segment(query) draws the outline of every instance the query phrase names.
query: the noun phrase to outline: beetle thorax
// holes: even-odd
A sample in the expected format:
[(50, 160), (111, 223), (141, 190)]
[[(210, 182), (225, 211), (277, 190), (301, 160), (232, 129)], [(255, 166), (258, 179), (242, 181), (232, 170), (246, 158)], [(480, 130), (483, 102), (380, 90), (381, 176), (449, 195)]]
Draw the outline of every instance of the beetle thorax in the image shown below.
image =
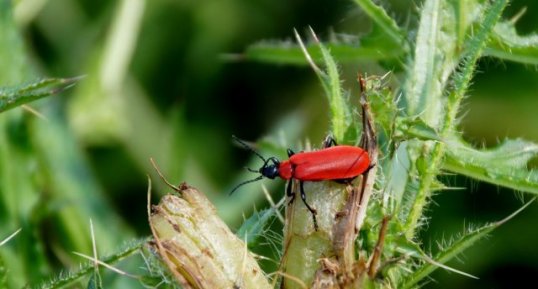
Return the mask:
[(283, 179), (287, 180), (293, 177), (293, 170), (292, 165), (289, 160), (284, 160), (286, 161), (281, 162), (279, 166), (279, 176)]

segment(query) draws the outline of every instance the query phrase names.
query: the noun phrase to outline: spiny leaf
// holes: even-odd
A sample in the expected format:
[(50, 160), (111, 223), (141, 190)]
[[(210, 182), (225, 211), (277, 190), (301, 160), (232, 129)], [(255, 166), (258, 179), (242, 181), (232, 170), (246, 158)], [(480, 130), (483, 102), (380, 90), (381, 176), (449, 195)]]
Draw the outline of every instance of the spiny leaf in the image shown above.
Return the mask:
[[(336, 60), (341, 63), (356, 62), (369, 62), (379, 60), (387, 60), (396, 58), (401, 54), (397, 49), (380, 42), (361, 42), (357, 41), (351, 42), (341, 42), (337, 41), (324, 44)], [(301, 50), (300, 46), (290, 42), (265, 41), (249, 46), (240, 57), (249, 60), (278, 64), (301, 65), (308, 65), (308, 61), (305, 58)], [(316, 63), (323, 64), (323, 57), (318, 45), (312, 44), (306, 44), (306, 49)], [(231, 59), (236, 58), (232, 56)]]
[(461, 71), (455, 74), (453, 79), (454, 85), (453, 91), (449, 94), (445, 119), (442, 131), (443, 136), (449, 131), (453, 129), (454, 124), (461, 102), (467, 91), (475, 71), (476, 63), (481, 56), (490, 36), (494, 26), (499, 20), (503, 11), (507, 4), (507, 0), (497, 0), (491, 5), (487, 5), (483, 10), (485, 14), (482, 18), (478, 31), (469, 38), (462, 56)]
[(408, 201), (411, 201), (416, 193), (417, 187), (410, 184), (416, 183), (410, 175), (410, 172), (412, 164), (408, 151), (408, 142), (405, 141), (400, 143), (393, 156), (388, 167), (387, 177), (388, 181), (384, 190), (384, 195), (390, 196), (388, 199), (389, 205), (388, 203), (389, 212), (401, 217), (405, 217), (408, 213), (411, 205)]
[[(408, 48), (404, 40), (403, 33), (394, 20), (388, 16), (385, 10), (381, 7), (368, 0), (356, 0), (356, 2), (370, 17), (376, 25), (370, 34), (358, 40), (337, 39), (323, 45), (331, 52), (333, 58), (341, 63), (356, 62), (364, 61), (365, 62), (396, 59), (404, 54)], [(280, 64), (303, 65), (309, 64), (303, 55), (301, 47), (293, 43), (285, 41), (265, 41), (249, 46), (246, 50), (240, 57), (250, 60)], [(304, 45), (315, 63), (320, 64), (325, 63), (322, 51), (317, 44)]]
[(76, 77), (74, 78), (52, 78), (44, 79), (34, 82), (14, 87), (8, 87), (0, 88), (0, 112), (8, 110), (21, 105), (41, 98), (59, 93), (74, 85), (81, 77)]
[(415, 45), (414, 58), (407, 73), (408, 77), (404, 90), (404, 94), (407, 101), (407, 109), (408, 115), (413, 116), (419, 115), (430, 127), (437, 128), (442, 118), (443, 112), (442, 108), (443, 100), (442, 102), (443, 91), (449, 76), (453, 71), (458, 62), (456, 55), (456, 36), (455, 14), (448, 1), (430, 0), (425, 2), (422, 9), (420, 22)]
[(394, 122), (396, 117), (399, 113), (400, 108), (398, 106), (397, 100), (395, 99), (393, 91), (388, 84), (392, 76), (388, 73), (382, 77), (370, 76), (366, 78), (366, 92), (370, 107), (370, 108), (375, 118), (375, 123), (383, 129), (378, 132), (378, 135), (383, 134), (388, 138), (392, 136), (394, 128)]
[(433, 259), (426, 254), (419, 245), (413, 242), (408, 240), (405, 238), (399, 237), (396, 241), (396, 251), (407, 256), (419, 259), (425, 262), (425, 263), (434, 267), (434, 269), (441, 268), (473, 279), (477, 279), (479, 278), (470, 274), (454, 268), (448, 266), (444, 264)]
[(401, 117), (396, 119), (396, 134), (393, 136), (397, 139), (402, 139), (406, 140), (414, 138), (421, 140), (432, 140), (441, 141), (440, 137), (434, 128), (425, 123), (421, 118), (417, 117), (405, 118)]
[[(94, 272), (95, 267), (93, 262), (88, 262), (76, 271), (65, 274), (60, 276), (54, 280), (46, 284), (40, 286), (35, 288), (48, 289), (55, 289), (62, 288), (74, 282), (84, 276)], [(147, 243), (148, 239), (139, 239), (127, 244), (124, 248), (120, 250), (116, 253), (102, 259), (103, 263), (112, 264), (121, 260), (127, 257), (136, 253)]]
[(317, 43), (323, 58), (325, 70), (319, 68), (312, 59), (296, 30), (295, 33), (296, 37), (305, 55), (311, 66), (318, 76), (322, 84), (329, 102), (329, 106), (331, 113), (331, 123), (333, 136), (341, 143), (345, 143), (350, 140), (345, 139), (346, 133), (350, 127), (352, 122), (352, 118), (349, 106), (348, 107), (344, 93), (341, 87), (341, 82), (337, 64), (329, 51), (316, 37), (315, 33), (311, 30), (312, 35)]
[(492, 149), (482, 150), (478, 150), (472, 147), (460, 140), (455, 140), (447, 142), (448, 154), (443, 166), (447, 170), (468, 176), (480, 180), (526, 192), (538, 194), (538, 171), (527, 169), (527, 164), (529, 160), (538, 155), (538, 144), (518, 139), (516, 140), (507, 140), (497, 147)]
[(182, 289), (181, 285), (177, 282), (175, 282), (171, 272), (169, 271), (163, 263), (163, 260), (153, 252), (151, 248), (147, 247), (141, 251), (141, 256), (143, 257), (145, 265), (143, 269), (147, 272), (143, 275), (139, 275), (138, 279), (141, 285), (145, 288), (174, 289)]
[(463, 65), (461, 73), (457, 73), (454, 78), (454, 89), (457, 95), (461, 97), (464, 92), (467, 91), (470, 81), (474, 73), (477, 60), (478, 60), (481, 55), (483, 50), (486, 45), (492, 30), (495, 25), (499, 20), (503, 11), (507, 4), (507, 0), (497, 0), (490, 6), (484, 7), (485, 15), (481, 21), (481, 25), (477, 32), (471, 36), (462, 57), (463, 59)]
[(88, 283), (87, 289), (103, 289), (101, 277), (98, 271), (99, 270), (95, 270), (90, 279)]
[(269, 222), (275, 213), (274, 209), (270, 208), (255, 213), (245, 221), (236, 233), (237, 236), (247, 243), (247, 245), (249, 248), (256, 244), (258, 239), (264, 232), (264, 228), (266, 228)]
[[(355, 3), (360, 6), (365, 13), (373, 20), (375, 24), (379, 26), (384, 33), (386, 35), (396, 44), (400, 45), (404, 43), (403, 33), (396, 23), (386, 12), (383, 7), (377, 5), (369, 0), (355, 0)], [(407, 46), (399, 46), (405, 48)]]
[[(492, 223), (465, 233), (460, 236), (448, 246), (440, 251), (433, 259), (437, 262), (443, 264), (447, 262), (460, 254), (465, 250), (488, 235), (491, 231), (510, 220), (532, 203), (536, 199), (533, 199), (516, 211), (504, 219), (500, 221)], [(439, 267), (434, 264), (427, 263), (416, 270), (408, 277), (404, 280), (398, 288), (402, 288), (404, 289), (413, 287)]]
[[(449, 1), (430, 0), (425, 2), (420, 22), (415, 53), (415, 59), (405, 91), (408, 107), (408, 114), (412, 116), (419, 116), (424, 122), (428, 126), (439, 132), (442, 139), (454, 129), (456, 115), (459, 110), (460, 102), (466, 92), (475, 68), (476, 61), (481, 54), (492, 29), (499, 18), (506, 4), (506, 0), (498, 0), (486, 9), (482, 9), (481, 24), (476, 36), (467, 43), (462, 54), (457, 44), (458, 31), (462, 29), (457, 27), (457, 8)], [(443, 143), (411, 142), (413, 150), (421, 156), (415, 160), (417, 170), (421, 174), (419, 188), (414, 201), (406, 223), (406, 234), (410, 239), (414, 236), (433, 186), (445, 153)], [(447, 98), (443, 96), (450, 75), (454, 75), (454, 91)], [(455, 74), (456, 66), (460, 61), (460, 56), (462, 65), (461, 71)]]
[(517, 32), (513, 21), (504, 21), (506, 22), (501, 22), (496, 25), (490, 41), (487, 48), (485, 50), (485, 55), (493, 56), (498, 58), (522, 63), (535, 65), (538, 64), (538, 34), (533, 34), (526, 36), (520, 36)]

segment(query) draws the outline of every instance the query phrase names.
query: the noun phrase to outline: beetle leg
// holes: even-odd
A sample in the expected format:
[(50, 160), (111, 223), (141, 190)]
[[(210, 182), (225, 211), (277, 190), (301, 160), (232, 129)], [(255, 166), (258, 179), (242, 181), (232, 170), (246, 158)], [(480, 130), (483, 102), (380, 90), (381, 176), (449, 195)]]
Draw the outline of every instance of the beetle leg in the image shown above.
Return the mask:
[(291, 198), (289, 202), (288, 201), (288, 205), (294, 202), (295, 194), (292, 189), (293, 185), (293, 179), (290, 178), (287, 184), (286, 189), (286, 195)]
[(287, 151), (288, 157), (290, 157), (296, 153), (292, 150), (288, 148)]
[(335, 139), (329, 133), (325, 139), (322, 144), (323, 148), (328, 148), (332, 146), (337, 146), (337, 143)]
[(303, 187), (304, 182), (302, 181), (300, 181), (299, 185), (300, 183), (301, 198), (303, 202), (312, 215), (314, 226), (315, 230), (318, 231), (318, 226), (316, 216), (317, 213), (316, 210), (309, 205), (306, 200), (306, 196), (304, 190), (304, 185)]

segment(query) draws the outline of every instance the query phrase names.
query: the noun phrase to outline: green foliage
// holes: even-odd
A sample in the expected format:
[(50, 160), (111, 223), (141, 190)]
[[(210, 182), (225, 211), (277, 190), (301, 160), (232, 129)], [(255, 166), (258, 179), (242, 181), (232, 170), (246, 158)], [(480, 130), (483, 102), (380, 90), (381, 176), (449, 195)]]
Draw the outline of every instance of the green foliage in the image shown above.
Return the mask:
[[(202, 61), (244, 45), (234, 37), (244, 32), (240, 19), (252, 14), (254, 3), (237, 10), (239, 1), (216, 2), (202, 7), (191, 4), (169, 4), (164, 1), (123, 1), (107, 6), (107, 13), (99, 15), (75, 1), (43, 1), (45, 9), (68, 12), (51, 18), (52, 12), (28, 9), (30, 1), (0, 0), (0, 226), (2, 234), (22, 228), (21, 233), (9, 243), (0, 242), (0, 288), (17, 288), (36, 285), (79, 263), (70, 252), (91, 252), (92, 243), (87, 220), (91, 218), (96, 226), (96, 244), (100, 250), (115, 252), (101, 261), (112, 264), (141, 252), (147, 239), (137, 240), (119, 251), (116, 246), (121, 240), (134, 238), (134, 232), (119, 215), (109, 197), (104, 197), (103, 178), (132, 182), (136, 175), (108, 163), (98, 167), (81, 146), (95, 150), (108, 150), (125, 158), (125, 162), (139, 172), (150, 171), (148, 159), (151, 155), (174, 178), (202, 184), (224, 220), (234, 225), (264, 197), (252, 186), (230, 198), (213, 192), (224, 182), (231, 186), (252, 176), (247, 172), (229, 180), (212, 181), (213, 175), (228, 179), (225, 173), (232, 163), (228, 146), (214, 145), (218, 137), (202, 123), (189, 124), (189, 120), (200, 118), (185, 103), (195, 102), (202, 93), (220, 95), (205, 83), (216, 78), (218, 65)], [(426, 223), (432, 195), (454, 188), (438, 179), (444, 170), (525, 193), (538, 194), (538, 173), (533, 167), (538, 151), (538, 145), (531, 141), (508, 138), (496, 146), (485, 149), (475, 148), (462, 139), (460, 121), (463, 101), (475, 92), (471, 87), (480, 59), (485, 58), (538, 65), (538, 35), (519, 35), (515, 25), (522, 14), (507, 21), (501, 17), (508, 1), (427, 0), (403, 18), (381, 1), (355, 0), (346, 7), (361, 9), (360, 18), (368, 18), (371, 29), (350, 35), (332, 34), (330, 40), (321, 40), (313, 33), (304, 41), (297, 35), (297, 41), (261, 41), (246, 47), (239, 59), (281, 65), (311, 66), (321, 82), (327, 101), (315, 100), (328, 116), (329, 130), (340, 143), (357, 144), (362, 127), (357, 112), (357, 95), (348, 91), (348, 86), (355, 86), (356, 71), (386, 74), (382, 77), (367, 75), (367, 93), (377, 126), (381, 154), (374, 192), (358, 239), (359, 255), (368, 258), (373, 256), (383, 217), (390, 216), (379, 272), (367, 285), (373, 288), (413, 288), (421, 285), (436, 268), (458, 271), (443, 265), (458, 256), (512, 217), (458, 235), (431, 257), (426, 252), (419, 234)], [(298, 146), (295, 140), (304, 135), (310, 120), (303, 112), (284, 115), (271, 112), (271, 125), (265, 138), (256, 143), (261, 154), (285, 158), (285, 148)], [(270, 256), (282, 256), (277, 239), (269, 227), (276, 218), (274, 208), (253, 213), (236, 232), (255, 251), (269, 241)], [(127, 288), (89, 262), (37, 288)], [(157, 261), (132, 263), (146, 271), (133, 281), (138, 286), (173, 288), (178, 286)], [(150, 23), (172, 9), (180, 10), (183, 27), (197, 26), (195, 31), (179, 30), (160, 38), (161, 26)], [(179, 54), (186, 55), (176, 70), (164, 70), (165, 65), (148, 56), (161, 40), (174, 50), (166, 55), (167, 60)], [(150, 98), (151, 86), (164, 86), (171, 99), (184, 90), (191, 98), (160, 103)], [(312, 242), (298, 242), (301, 250), (329, 250), (331, 246), (314, 238)], [(15, 108), (54, 94), (61, 94), (30, 105), (46, 117), (42, 119)], [(298, 275), (311, 275), (320, 266), (317, 256), (306, 266), (294, 268)], [(47, 48), (37, 53), (27, 48), (24, 40), (42, 32), (36, 42)], [(63, 76), (87, 74), (85, 78), (38, 78), (47, 68)], [(311, 186), (317, 204), (323, 204), (327, 186)], [(212, 106), (219, 107), (200, 97), (205, 106), (204, 117), (212, 117)], [(146, 200), (134, 189), (129, 195), (135, 204)], [(348, 64), (361, 65), (348, 80)], [(35, 62), (48, 52), (52, 64)], [(220, 19), (215, 27), (206, 26), (206, 19)], [(247, 166), (259, 168), (260, 159), (252, 159)], [(18, 5), (18, 20), (13, 18), (12, 3)], [(179, 81), (170, 74), (190, 75)], [(311, 225), (309, 218), (299, 219), (306, 227)], [(273, 192), (277, 184), (263, 182)], [(152, 254), (144, 251), (143, 256), (152, 259)], [(37, 18), (40, 12), (50, 18)], [(82, 39), (80, 43), (71, 43), (72, 39)], [(148, 70), (154, 64), (159, 71)], [(189, 44), (180, 47), (175, 41)], [(31, 31), (23, 30), (30, 23)]]
[(266, 229), (270, 223), (269, 223), (274, 216), (275, 218), (275, 211), (272, 207), (271, 209), (265, 209), (259, 212), (255, 212), (246, 220), (243, 223), (236, 233), (237, 236), (247, 243), (247, 246), (250, 248), (254, 247), (259, 244), (259, 239), (266, 234)]
[[(63, 288), (69, 285), (83, 277), (91, 274), (90, 280), (88, 283), (88, 288), (101, 288), (99, 277), (95, 276), (100, 274), (95, 271), (95, 265), (92, 261), (80, 266), (79, 270), (69, 272), (62, 274), (53, 280), (35, 288), (48, 289), (54, 289)], [(102, 258), (101, 262), (108, 264), (113, 264), (118, 262), (123, 259), (140, 252), (149, 239), (146, 239), (134, 240), (126, 244), (112, 255)]]
[(398, 25), (394, 19), (388, 16), (387, 12), (381, 7), (369, 0), (355, 0), (356, 4), (360, 6), (360, 7), (372, 20), (381, 30), (381, 34), (388, 38), (392, 41), (395, 46), (399, 46), (403, 45), (402, 53), (406, 51), (406, 47), (404, 41), (405, 37), (403, 32), (398, 26)]
[[(375, 25), (369, 34), (356, 41), (351, 41), (337, 38), (329, 42), (322, 45), (318, 43), (310, 44), (306, 44), (301, 47), (294, 43), (278, 41), (265, 41), (249, 46), (241, 56), (249, 60), (267, 62), (277, 64), (305, 65), (310, 61), (304, 58), (304, 52), (305, 48), (311, 57), (312, 61), (319, 64), (336, 61), (341, 62), (358, 62), (392, 60), (400, 58), (406, 53), (409, 48), (404, 36), (403, 32), (398, 26), (394, 19), (390, 18), (383, 8), (368, 0), (355, 0), (356, 4), (361, 7), (372, 20)], [(331, 51), (331, 59), (326, 58), (327, 51)]]
[(538, 35), (534, 34), (525, 36), (518, 35), (515, 26), (516, 18), (512, 21), (502, 21), (496, 24), (494, 31), (487, 48), (485, 50), (485, 54), (497, 58), (528, 64), (534, 65), (538, 64)]
[[(436, 179), (443, 168), (475, 178), (522, 191), (534, 193), (537, 180), (534, 172), (526, 170), (529, 160), (536, 156), (535, 143), (517, 140), (506, 142), (497, 148), (486, 151), (477, 150), (464, 143), (459, 136), (457, 119), (462, 101), (467, 94), (479, 58), (485, 55), (491, 55), (491, 43), (499, 39), (504, 22), (498, 22), (508, 1), (472, 2), (430, 0), (423, 4), (413, 46), (413, 55), (407, 55), (409, 60), (402, 90), (405, 101), (396, 103), (396, 97), (382, 88), (378, 80), (370, 79), (372, 109), (379, 118), (381, 147), (390, 158), (383, 160), (377, 184), (381, 194), (371, 206), (366, 224), (379, 224), (384, 214), (397, 216), (387, 234), (385, 259), (400, 258), (408, 254), (418, 259), (419, 267), (412, 267), (409, 261), (387, 269), (389, 287), (401, 285), (405, 288), (410, 288), (418, 284), (438, 267), (469, 275), (442, 265), (455, 257), (510, 218), (475, 230), (468, 230), (433, 258), (426, 256), (414, 241), (419, 230), (424, 221), (424, 210), (428, 205), (433, 192), (449, 188)], [(347, 61), (337, 48), (330, 53), (323, 44), (318, 44), (321, 55), (298, 40), (308, 61), (318, 75), (329, 98), (329, 106), (332, 117), (332, 133), (338, 137), (353, 125), (334, 117), (343, 114), (341, 80), (336, 68), (336, 61)], [(381, 7), (367, 1), (356, 1), (375, 24), (374, 32), (381, 30), (387, 39), (402, 46), (402, 54), (407, 52), (402, 31)], [(370, 226), (363, 229), (370, 234), (362, 235), (363, 249), (367, 255), (372, 254), (376, 238)], [(264, 57), (276, 63), (290, 62), (289, 58), (278, 56), (285, 51), (274, 47)], [(326, 64), (327, 73), (316, 67), (319, 62)], [(394, 249), (406, 242), (408, 250)], [(375, 207), (382, 214), (371, 214)], [(331, 97), (337, 96), (338, 106)], [(530, 57), (533, 51), (527, 50)]]
[(88, 285), (86, 288), (89, 289), (103, 289), (102, 282), (99, 272), (96, 269), (90, 278)]
[[(411, 116), (419, 114), (426, 124), (440, 131), (442, 137), (456, 130), (455, 119), (462, 99), (466, 91), (475, 68), (475, 64), (488, 39), (490, 33), (507, 3), (506, 1), (496, 1), (492, 7), (483, 8), (484, 13), (483, 17), (478, 19), (482, 24), (476, 35), (469, 41), (461, 54), (456, 54), (460, 49), (454, 45), (459, 41), (457, 41), (454, 25), (456, 17), (455, 13), (464, 12), (457, 10), (447, 2), (428, 1), (425, 5), (417, 39), (417, 44), (415, 54), (415, 65), (410, 76), (411, 82), (407, 89), (408, 114)], [(440, 170), (445, 148), (443, 142), (429, 143), (422, 143), (413, 141), (410, 148), (420, 155), (416, 160), (418, 170), (421, 175), (419, 183), (419, 187), (407, 219), (406, 228), (407, 237), (412, 238), (418, 226), (424, 208), (435, 187), (435, 178)], [(454, 86), (452, 91), (448, 92), (448, 98), (444, 96), (449, 76), (453, 77)], [(455, 71), (457, 63), (462, 60), (462, 71)], [(448, 13), (452, 18), (440, 19)], [(441, 27), (441, 23), (442, 23), (451, 27)], [(444, 114), (443, 106), (447, 106)], [(439, 41), (436, 45), (430, 45)]]
[(44, 79), (34, 82), (13, 87), (0, 87), (0, 112), (2, 112), (35, 100), (45, 97), (60, 93), (66, 89), (74, 85), (80, 78), (61, 79), (53, 78), (48, 79)]
[[(369, 41), (360, 43), (347, 40), (338, 40), (323, 44), (334, 55), (334, 59), (340, 62), (365, 62), (375, 60), (381, 61), (394, 59), (401, 55), (399, 50), (387, 46), (376, 41)], [(241, 57), (249, 60), (276, 64), (299, 65), (307, 65), (308, 63), (300, 47), (296, 43), (277, 41), (264, 41), (249, 46), (244, 52)], [(305, 44), (306, 48), (316, 63), (323, 63), (323, 56), (318, 44)]]
[(513, 140), (506, 140), (495, 148), (479, 150), (472, 147), (458, 139), (448, 142), (448, 151), (446, 160), (442, 166), (448, 170), (480, 180), (507, 187), (520, 191), (538, 194), (538, 171), (528, 169), (528, 164), (531, 159), (537, 156), (538, 152), (538, 146), (537, 144), (519, 139)]
[[(458, 236), (456, 236), (447, 244), (439, 248), (438, 251), (439, 251), (433, 259), (442, 264), (445, 263), (461, 254), (465, 250), (479, 241), (487, 237), (493, 230), (514, 217), (536, 200), (533, 199), (511, 215), (500, 221), (476, 228), (470, 228)], [(438, 267), (437, 264), (427, 263), (414, 270), (414, 272), (403, 281), (398, 288), (412, 288), (419, 282), (424, 279)]]
[(349, 136), (349, 131), (353, 130), (352, 123), (357, 123), (356, 121), (352, 121), (351, 111), (348, 105), (346, 105), (346, 99), (345, 94), (341, 87), (341, 82), (337, 65), (335, 61), (327, 48), (317, 40), (315, 35), (312, 30), (313, 36), (317, 42), (323, 58), (323, 62), (326, 70), (321, 70), (313, 61), (297, 32), (295, 30), (296, 37), (302, 48), (314, 71), (315, 71), (321, 82), (328, 100), (331, 114), (331, 129), (334, 136), (337, 140), (343, 143), (348, 143), (352, 140)]
[[(58, 99), (50, 99), (51, 103), (47, 106), (35, 105), (41, 113), (47, 115), (46, 120), (25, 115), (23, 111), (11, 108), (43, 97), (62, 92), (80, 79), (49, 78), (33, 82), (27, 81), (36, 78), (22, 39), (12, 17), (10, 1), (2, 0), (0, 4), (0, 62), (3, 68), (0, 78), (2, 89), (0, 94), (3, 112), (0, 121), (0, 217), (0, 227), (4, 229), (22, 228), (15, 241), (2, 246), (0, 254), (4, 264), (9, 264), (3, 278), (7, 288), (18, 288), (39, 283), (52, 274), (53, 264), (49, 262), (47, 255), (52, 249), (61, 255), (66, 264), (72, 261), (68, 252), (74, 251), (87, 252), (91, 249), (90, 235), (87, 230), (88, 218), (94, 218), (97, 235), (96, 239), (100, 247), (106, 250), (116, 247), (117, 241), (130, 235), (129, 231), (123, 226), (100, 193), (96, 179), (92, 177), (90, 171), (81, 151), (58, 110)], [(50, 243), (45, 235), (41, 234), (39, 228), (50, 222), (47, 233), (59, 233), (63, 236)], [(116, 228), (123, 236), (103, 233), (108, 226)], [(16, 83), (27, 83), (22, 85)]]

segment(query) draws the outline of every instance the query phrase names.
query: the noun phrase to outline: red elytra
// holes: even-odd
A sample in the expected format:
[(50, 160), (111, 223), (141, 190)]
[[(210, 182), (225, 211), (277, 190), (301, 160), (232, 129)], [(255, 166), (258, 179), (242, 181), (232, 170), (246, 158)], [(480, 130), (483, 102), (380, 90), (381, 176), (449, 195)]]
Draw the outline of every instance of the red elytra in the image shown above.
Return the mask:
[(294, 179), (299, 181), (301, 197), (306, 207), (312, 214), (314, 226), (317, 232), (318, 227), (315, 215), (317, 211), (307, 203), (303, 185), (304, 181), (345, 180), (350, 180), (368, 171), (371, 167), (369, 155), (366, 151), (359, 147), (339, 145), (329, 136), (324, 142), (324, 148), (316, 151), (295, 153), (288, 148), (289, 159), (281, 162), (276, 157), (265, 158), (236, 137), (233, 138), (241, 145), (255, 153), (255, 154), (265, 162), (258, 170), (249, 169), (249, 171), (261, 174), (257, 178), (243, 182), (236, 186), (230, 193), (231, 194), (242, 185), (260, 180), (264, 177), (271, 179), (278, 177), (289, 181), (286, 188), (287, 196), (291, 198), (290, 203), (294, 200), (295, 194), (292, 190), (292, 183)]
[(294, 154), (287, 160), (280, 162), (278, 167), (279, 177), (286, 180), (295, 179), (302, 181), (313, 181), (334, 180), (351, 179), (363, 173), (369, 168), (370, 164), (368, 153), (363, 149), (358, 147), (341, 145), (342, 146), (335, 146), (315, 151)]

